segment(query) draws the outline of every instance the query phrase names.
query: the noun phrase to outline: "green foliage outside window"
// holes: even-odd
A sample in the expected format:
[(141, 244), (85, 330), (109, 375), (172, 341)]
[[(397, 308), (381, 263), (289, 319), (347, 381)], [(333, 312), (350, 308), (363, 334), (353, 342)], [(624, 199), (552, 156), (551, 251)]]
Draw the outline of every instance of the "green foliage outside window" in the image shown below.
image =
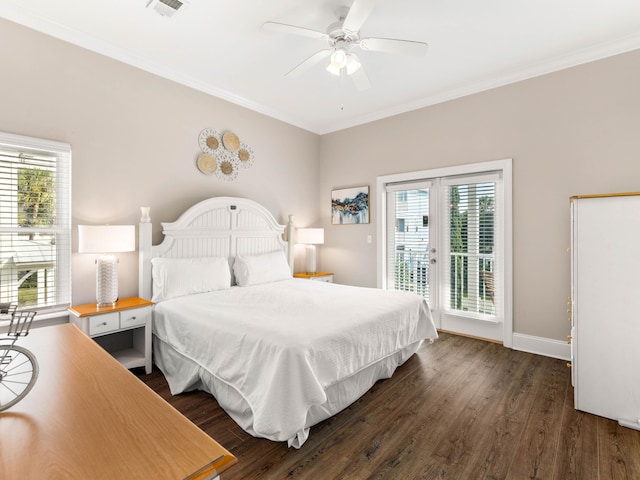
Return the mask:
[[(461, 212), (459, 207), (460, 201), (459, 187), (455, 186), (450, 189), (449, 203), (450, 213), (450, 253), (464, 253), (467, 248), (466, 242), (467, 214), (466, 210)], [(455, 309), (462, 310), (462, 304), (465, 273), (464, 264), (464, 259), (460, 256), (453, 255), (451, 259), (452, 264), (450, 268), (451, 276), (451, 306)]]
[[(47, 170), (31, 168), (21, 168), (18, 172), (18, 225), (22, 227), (48, 227), (54, 225), (55, 213), (55, 178), (51, 171)], [(31, 234), (29, 239), (33, 239), (33, 234)]]
[(32, 271), (24, 270), (18, 272), (18, 276), (21, 281), (18, 288), (18, 304), (20, 307), (31, 306), (37, 304), (38, 294), (38, 280), (37, 271)]

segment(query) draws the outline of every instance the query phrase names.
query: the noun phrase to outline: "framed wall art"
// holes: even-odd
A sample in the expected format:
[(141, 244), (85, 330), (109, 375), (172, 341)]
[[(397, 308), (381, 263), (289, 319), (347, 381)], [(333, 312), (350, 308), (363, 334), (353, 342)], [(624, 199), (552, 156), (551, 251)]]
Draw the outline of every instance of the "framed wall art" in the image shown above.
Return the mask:
[(343, 224), (367, 224), (370, 222), (369, 217), (369, 186), (363, 186), (359, 187), (355, 187), (332, 190), (331, 199), (331, 214), (332, 224), (336, 225)]

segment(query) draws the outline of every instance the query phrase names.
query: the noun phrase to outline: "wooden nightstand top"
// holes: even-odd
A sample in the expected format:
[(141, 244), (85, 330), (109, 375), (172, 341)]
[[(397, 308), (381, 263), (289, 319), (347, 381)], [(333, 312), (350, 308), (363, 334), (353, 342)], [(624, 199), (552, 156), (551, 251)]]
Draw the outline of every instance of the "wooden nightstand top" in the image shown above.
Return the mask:
[(102, 307), (98, 308), (96, 303), (73, 306), (68, 308), (69, 311), (78, 317), (83, 317), (126, 310), (134, 308), (139, 308), (153, 305), (154, 303), (148, 300), (137, 297), (131, 297), (118, 300), (115, 306)]
[(313, 273), (307, 273), (301, 272), (303, 273), (298, 273), (294, 274), (295, 279), (296, 278), (302, 278), (309, 279), (317, 277), (330, 276), (334, 274), (330, 272), (318, 272), (311, 274)]

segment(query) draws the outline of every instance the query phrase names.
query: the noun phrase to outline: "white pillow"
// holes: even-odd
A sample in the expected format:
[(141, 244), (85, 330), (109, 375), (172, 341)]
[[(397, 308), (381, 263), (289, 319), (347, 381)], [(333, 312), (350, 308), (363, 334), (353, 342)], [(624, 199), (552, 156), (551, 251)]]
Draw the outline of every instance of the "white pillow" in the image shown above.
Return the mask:
[(152, 301), (157, 302), (180, 296), (231, 288), (231, 276), (227, 257), (211, 257), (184, 259), (161, 258), (157, 257), (151, 260), (152, 266), (153, 294)]
[(237, 285), (242, 286), (247, 286), (254, 285), (292, 278), (291, 271), (284, 252), (280, 250), (275, 252), (265, 254), (249, 256), (236, 256), (233, 268)]

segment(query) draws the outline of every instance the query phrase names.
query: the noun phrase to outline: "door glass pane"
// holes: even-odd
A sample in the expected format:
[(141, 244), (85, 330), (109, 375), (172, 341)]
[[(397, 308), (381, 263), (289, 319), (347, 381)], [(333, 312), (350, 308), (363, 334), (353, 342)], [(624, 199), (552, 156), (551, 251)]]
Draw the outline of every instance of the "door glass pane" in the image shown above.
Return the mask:
[(421, 295), (425, 298), (429, 299), (429, 188), (406, 190), (395, 192), (395, 232), (392, 240), (394, 257), (391, 263), (393, 270), (393, 289), (413, 292)]
[(449, 218), (449, 294), (447, 300), (449, 310), (489, 315), (495, 315), (494, 291), (495, 253), (495, 183), (470, 183), (449, 186), (447, 190)]

